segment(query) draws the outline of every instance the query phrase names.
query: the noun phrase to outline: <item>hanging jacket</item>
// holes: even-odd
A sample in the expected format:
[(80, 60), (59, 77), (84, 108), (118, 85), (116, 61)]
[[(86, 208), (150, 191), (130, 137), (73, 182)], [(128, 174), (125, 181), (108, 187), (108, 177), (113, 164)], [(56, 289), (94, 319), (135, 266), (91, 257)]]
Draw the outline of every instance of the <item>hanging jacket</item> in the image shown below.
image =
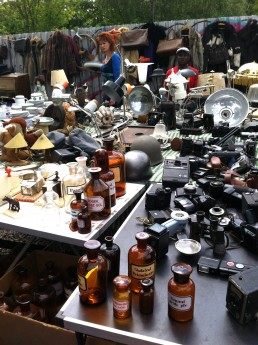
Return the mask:
[(201, 74), (203, 70), (203, 47), (201, 35), (193, 28), (191, 26), (187, 26), (182, 28), (175, 33), (175, 38), (179, 38), (184, 37), (184, 46), (188, 48), (190, 50), (191, 56), (192, 66), (197, 69)]
[(240, 58), (241, 52), (237, 33), (234, 27), (229, 23), (222, 21), (217, 21), (210, 24), (205, 28), (202, 39), (204, 51), (204, 73), (208, 72), (212, 69), (217, 72), (227, 72), (226, 65), (226, 60), (222, 67), (222, 63), (218, 66), (209, 64), (209, 49), (212, 44), (216, 39), (216, 37), (220, 35), (223, 39), (230, 53), (231, 57), (230, 61), (231, 65), (231, 68), (237, 69), (240, 65)]
[(257, 20), (253, 19), (251, 19), (247, 22), (246, 26), (241, 29), (238, 33), (238, 37), (240, 45), (241, 51), (241, 65), (248, 63), (253, 61), (258, 62), (258, 25)]

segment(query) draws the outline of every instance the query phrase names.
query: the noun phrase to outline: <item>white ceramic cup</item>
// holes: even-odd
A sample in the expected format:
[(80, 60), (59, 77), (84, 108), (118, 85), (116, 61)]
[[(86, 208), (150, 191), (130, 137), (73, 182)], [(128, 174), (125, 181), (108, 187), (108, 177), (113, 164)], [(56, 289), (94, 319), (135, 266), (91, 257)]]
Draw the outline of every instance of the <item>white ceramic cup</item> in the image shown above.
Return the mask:
[(15, 99), (15, 104), (20, 105), (24, 104), (27, 99), (22, 95), (17, 95), (16, 97), (15, 95), (14, 101)]
[(41, 93), (32, 93), (31, 96), (31, 100), (36, 101), (44, 101), (43, 97)]

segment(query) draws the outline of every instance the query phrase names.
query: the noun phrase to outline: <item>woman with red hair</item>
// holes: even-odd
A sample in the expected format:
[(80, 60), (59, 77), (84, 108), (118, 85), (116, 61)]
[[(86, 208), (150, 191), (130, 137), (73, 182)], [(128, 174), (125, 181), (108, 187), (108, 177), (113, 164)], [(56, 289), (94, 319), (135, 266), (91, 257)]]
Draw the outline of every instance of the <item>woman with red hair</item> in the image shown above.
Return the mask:
[(102, 32), (102, 33), (98, 35), (97, 40), (101, 50), (101, 52), (105, 54), (105, 58), (103, 62), (103, 66), (101, 68), (101, 72), (105, 82), (108, 80), (114, 81), (120, 76), (121, 59), (119, 54), (115, 52), (116, 48), (115, 36), (108, 32)]

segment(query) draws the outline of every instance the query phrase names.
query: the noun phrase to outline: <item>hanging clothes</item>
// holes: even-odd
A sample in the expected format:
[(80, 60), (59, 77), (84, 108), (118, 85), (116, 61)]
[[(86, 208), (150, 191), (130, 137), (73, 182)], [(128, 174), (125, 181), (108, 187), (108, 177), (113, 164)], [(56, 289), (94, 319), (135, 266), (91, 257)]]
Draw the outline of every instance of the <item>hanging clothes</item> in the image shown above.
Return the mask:
[(241, 65), (246, 64), (244, 63), (254, 62), (252, 61), (258, 62), (258, 24), (257, 20), (253, 19), (249, 19), (247, 23), (238, 33), (238, 37), (240, 45), (241, 51)]
[(204, 50), (204, 73), (212, 71), (219, 72), (227, 73), (227, 69), (226, 60), (221, 63), (215, 64), (210, 64), (210, 55), (211, 51), (210, 48), (215, 44), (225, 44), (227, 48), (229, 54), (230, 66), (233, 69), (237, 70), (240, 65), (240, 60), (241, 52), (237, 33), (235, 29), (231, 24), (224, 21), (217, 21), (210, 24), (205, 28), (202, 39)]
[(175, 33), (175, 38), (182, 38), (183, 36), (183, 46), (187, 47), (190, 51), (191, 55), (191, 65), (199, 71), (199, 73), (202, 73), (203, 69), (203, 49), (202, 38), (200, 34), (192, 27), (186, 24), (180, 29)]
[(48, 40), (45, 48), (43, 62), (42, 66), (42, 70), (46, 76), (46, 81), (50, 82), (51, 78), (51, 71), (54, 70), (63, 69), (70, 83), (77, 72), (77, 66), (75, 56), (72, 50), (71, 41), (69, 37), (61, 32), (62, 31), (57, 30)]

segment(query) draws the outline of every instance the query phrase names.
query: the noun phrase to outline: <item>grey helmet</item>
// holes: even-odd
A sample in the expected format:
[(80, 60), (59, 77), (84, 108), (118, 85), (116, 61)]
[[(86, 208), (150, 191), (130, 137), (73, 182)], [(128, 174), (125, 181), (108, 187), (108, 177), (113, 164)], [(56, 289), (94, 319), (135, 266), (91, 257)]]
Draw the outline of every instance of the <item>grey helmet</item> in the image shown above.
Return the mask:
[(148, 156), (145, 152), (137, 150), (133, 150), (125, 153), (126, 178), (127, 182), (134, 181), (138, 181), (145, 180), (151, 177), (153, 173), (150, 164), (150, 160)]
[(135, 139), (132, 143), (131, 147), (131, 151), (134, 150), (139, 150), (144, 152), (149, 156), (150, 160), (151, 166), (155, 166), (163, 161), (163, 157), (161, 151), (160, 143), (153, 137), (149, 135), (142, 135)]

